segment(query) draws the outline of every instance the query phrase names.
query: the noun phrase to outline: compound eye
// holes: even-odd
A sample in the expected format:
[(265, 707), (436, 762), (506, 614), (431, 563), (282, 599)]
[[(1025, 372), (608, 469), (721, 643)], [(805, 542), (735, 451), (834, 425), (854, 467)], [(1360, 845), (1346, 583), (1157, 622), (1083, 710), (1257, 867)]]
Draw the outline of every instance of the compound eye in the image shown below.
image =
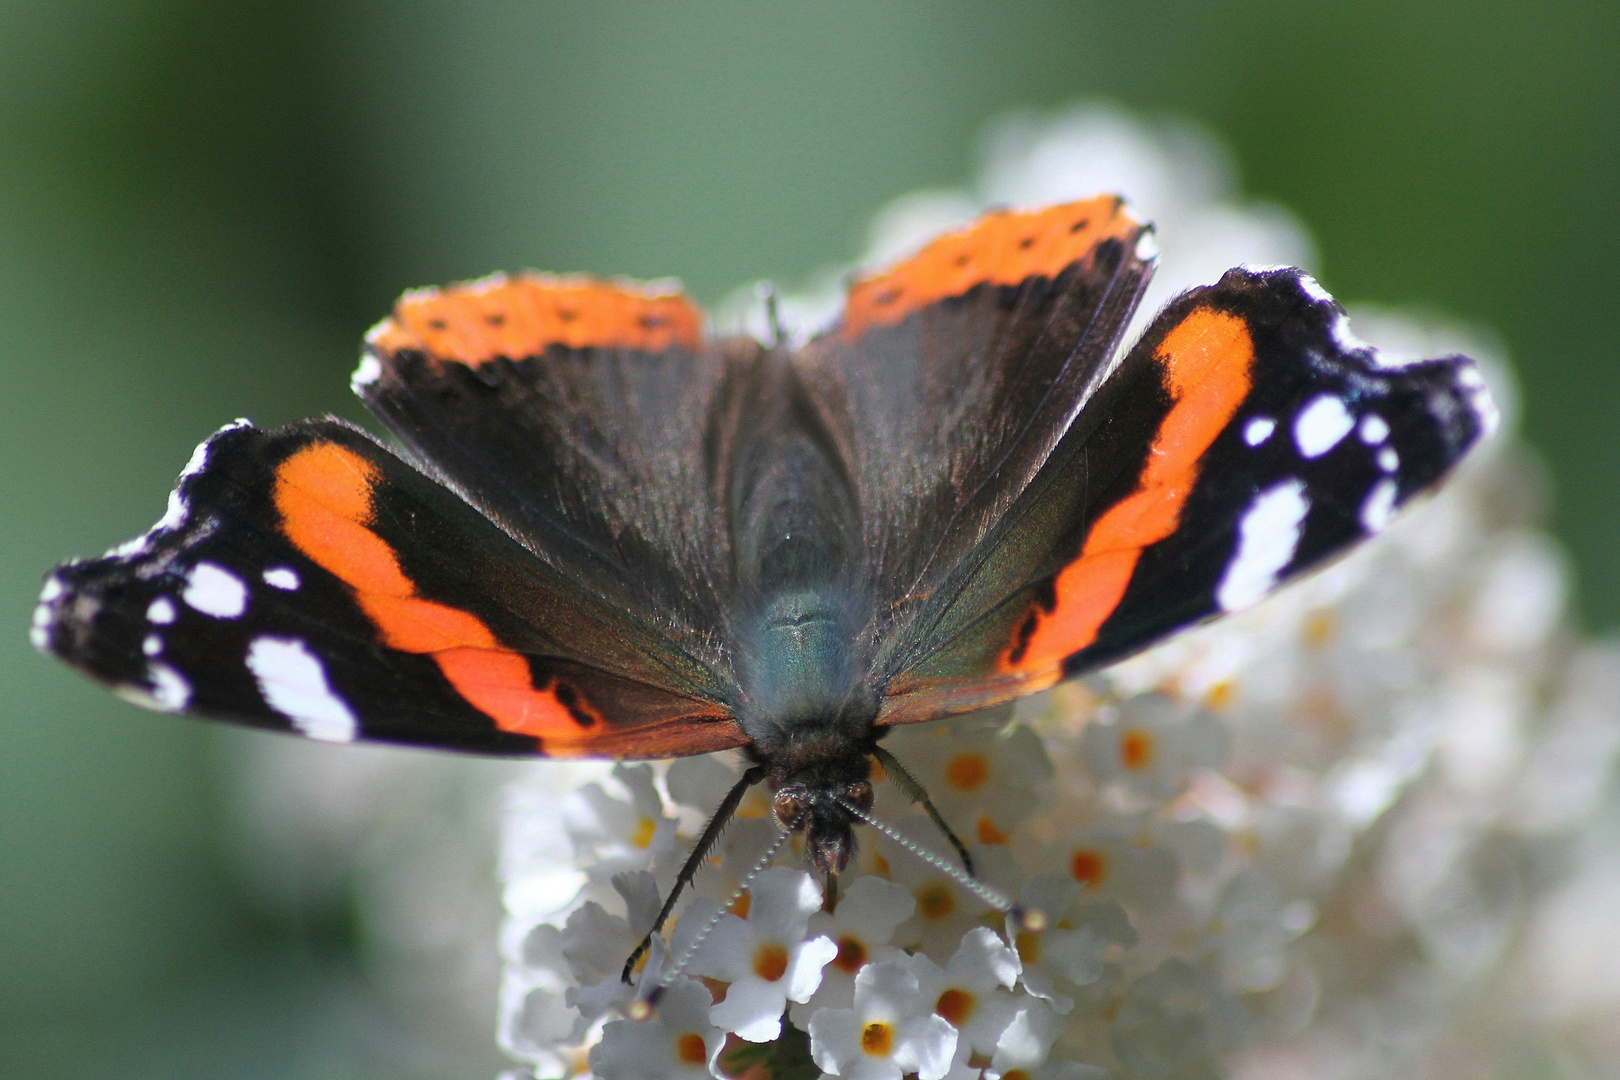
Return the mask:
[(847, 789), (845, 797), (851, 804), (864, 811), (869, 811), (872, 807), (874, 799), (873, 789), (870, 783), (866, 781), (860, 781), (853, 784)]
[(778, 820), (783, 827), (791, 830), (799, 821), (803, 813), (804, 807), (802, 801), (794, 794), (783, 792), (775, 796), (773, 802), (773, 810)]

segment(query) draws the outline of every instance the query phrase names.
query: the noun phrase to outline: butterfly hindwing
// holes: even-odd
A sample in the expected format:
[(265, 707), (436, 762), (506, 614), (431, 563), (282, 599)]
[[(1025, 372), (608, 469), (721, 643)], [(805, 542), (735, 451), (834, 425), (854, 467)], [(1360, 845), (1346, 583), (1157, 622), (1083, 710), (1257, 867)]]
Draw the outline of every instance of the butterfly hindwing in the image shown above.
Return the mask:
[(1205, 618), (1250, 606), (1284, 581), (1321, 564), (1383, 528), (1400, 506), (1441, 479), (1490, 426), (1493, 415), (1476, 367), (1462, 356), (1392, 367), (1348, 333), (1342, 309), (1299, 270), (1231, 271), (1215, 286), (1190, 291), (1169, 305), (1076, 420), (1028, 490), (937, 602), (914, 646), (923, 655), (890, 682), (882, 723), (912, 722), (1010, 699), (1121, 658)]
[(409, 293), (371, 334), (353, 386), (370, 410), (445, 482), (557, 572), (691, 657), (701, 671), (702, 691), (717, 696), (727, 693), (726, 610), (731, 594), (730, 542), (724, 492), (737, 409), (759, 371), (762, 348), (750, 339), (706, 340), (700, 310), (665, 287), (529, 274)]
[(50, 577), (35, 619), (36, 643), (144, 705), (288, 730), (331, 741), (366, 739), (491, 753), (644, 757), (738, 745), (743, 739), (724, 706), (685, 691), (695, 680), (672, 651), (552, 571), (463, 501), (358, 430), (338, 421), (308, 421), (267, 433), (244, 423), (229, 426), (200, 447), (156, 528), (99, 559), (65, 564)]
[(876, 658), (880, 668), (894, 663), (924, 605), (1030, 482), (1071, 420), (1097, 387), (1154, 264), (1148, 229), (1133, 219), (1117, 197), (1103, 197), (1035, 212), (995, 212), (961, 231), (940, 238), (907, 261), (854, 283), (839, 326), (811, 342), (794, 363), (845, 465), (853, 500), (860, 510), (866, 582), (884, 652)]

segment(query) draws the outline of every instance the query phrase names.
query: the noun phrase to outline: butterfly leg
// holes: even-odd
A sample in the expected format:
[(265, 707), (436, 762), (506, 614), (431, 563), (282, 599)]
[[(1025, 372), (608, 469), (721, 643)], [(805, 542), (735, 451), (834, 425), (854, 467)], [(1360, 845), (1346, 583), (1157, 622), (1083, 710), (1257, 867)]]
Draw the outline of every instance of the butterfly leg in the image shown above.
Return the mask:
[(697, 843), (681, 870), (654, 923), (627, 960), (621, 976), (623, 982), (629, 985), (633, 968), (650, 946), (652, 937), (660, 932), (682, 892), (691, 882), (697, 871), (709, 856), (724, 830), (736, 811), (748, 789), (766, 777), (764, 766), (754, 766), (745, 772), (728, 793), (709, 821)]
[(891, 753), (879, 746), (873, 745), (871, 752), (886, 773), (914, 803), (920, 804), (934, 823), (948, 839), (958, 854), (967, 873), (971, 876), (975, 875), (973, 863), (966, 847), (947, 824), (932, 802), (923, 786), (905, 769)]

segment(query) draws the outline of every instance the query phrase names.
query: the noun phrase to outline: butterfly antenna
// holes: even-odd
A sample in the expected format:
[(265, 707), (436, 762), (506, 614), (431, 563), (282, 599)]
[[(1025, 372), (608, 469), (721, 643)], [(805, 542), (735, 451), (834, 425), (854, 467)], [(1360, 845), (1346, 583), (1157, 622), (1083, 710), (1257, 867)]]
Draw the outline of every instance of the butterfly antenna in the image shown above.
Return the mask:
[(792, 826), (779, 834), (744, 876), (726, 903), (711, 916), (692, 940), (685, 946), (672, 965), (662, 971), (644, 1000), (649, 1008), (654, 1007), (664, 991), (683, 972), (705, 940), (718, 924), (722, 917), (732, 909), (751, 885), (752, 881), (767, 868), (800, 822), (796, 819)]
[(1022, 919), (1025, 913), (1021, 911), (1011, 897), (999, 889), (975, 878), (946, 859), (905, 836), (891, 826), (880, 821), (847, 800), (838, 798), (839, 805), (850, 814), (878, 831), (926, 863), (945, 874), (964, 888), (975, 894), (989, 906), (1000, 912), (1012, 913)]

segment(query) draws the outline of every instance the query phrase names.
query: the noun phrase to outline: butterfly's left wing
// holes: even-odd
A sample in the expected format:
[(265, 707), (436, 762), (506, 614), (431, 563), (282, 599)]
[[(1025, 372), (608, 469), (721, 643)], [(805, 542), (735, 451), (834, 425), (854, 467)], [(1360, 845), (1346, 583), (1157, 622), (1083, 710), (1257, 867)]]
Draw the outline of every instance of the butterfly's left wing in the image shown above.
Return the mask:
[(1349, 334), (1343, 309), (1299, 270), (1238, 270), (1171, 303), (1083, 410), (1019, 501), (934, 598), (889, 678), (881, 724), (921, 721), (1009, 700), (1139, 651), (1181, 628), (1253, 604), (1280, 584), (1325, 562), (1383, 529), (1399, 506), (1439, 481), (1494, 423), (1494, 410), (1473, 361), (1457, 356), (1394, 367)]
[(725, 707), (700, 693), (706, 676), (679, 651), (621, 611), (575, 586), (452, 492), (357, 429), (335, 420), (315, 420), (265, 432), (241, 421), (202, 444), (171, 497), (168, 514), (151, 531), (97, 559), (64, 564), (50, 574), (34, 618), (34, 643), (140, 704), (336, 741), (371, 740), (508, 755), (662, 757), (738, 746), (747, 741)]

